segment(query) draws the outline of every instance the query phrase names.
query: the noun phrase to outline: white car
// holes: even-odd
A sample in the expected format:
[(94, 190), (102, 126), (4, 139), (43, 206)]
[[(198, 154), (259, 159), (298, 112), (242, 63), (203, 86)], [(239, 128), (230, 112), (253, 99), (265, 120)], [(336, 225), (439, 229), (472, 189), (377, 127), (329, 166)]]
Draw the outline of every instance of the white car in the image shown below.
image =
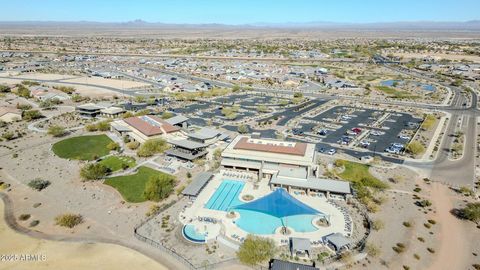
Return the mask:
[(410, 136), (404, 135), (399, 135), (398, 138), (406, 140), (410, 140)]
[(333, 149), (331, 149), (326, 153), (329, 155), (334, 155), (336, 152), (336, 150), (332, 148)]
[(371, 135), (376, 136), (380, 136), (385, 134), (385, 133), (381, 131), (377, 131), (375, 130), (371, 132)]

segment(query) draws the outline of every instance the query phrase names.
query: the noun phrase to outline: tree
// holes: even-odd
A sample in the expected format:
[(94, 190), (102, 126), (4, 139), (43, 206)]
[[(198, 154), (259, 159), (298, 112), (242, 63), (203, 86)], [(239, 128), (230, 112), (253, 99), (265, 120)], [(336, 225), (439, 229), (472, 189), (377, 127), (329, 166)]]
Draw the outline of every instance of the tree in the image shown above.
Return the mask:
[(127, 118), (132, 117), (135, 115), (131, 112), (128, 111), (126, 112), (122, 115), (122, 118), (125, 118), (123, 119)]
[(276, 248), (275, 244), (273, 240), (269, 238), (264, 238), (256, 236), (248, 235), (245, 240), (240, 247), (237, 253), (237, 256), (240, 261), (241, 262), (247, 265), (253, 266), (259, 263), (265, 262), (270, 259), (274, 256), (276, 252)]
[(110, 129), (110, 121), (106, 120), (104, 121), (98, 122), (96, 125), (98, 130), (101, 131), (109, 131)]
[(19, 85), (17, 89), (17, 92), (16, 92), (18, 96), (26, 98), (30, 98), (31, 97), (30, 90), (26, 87), (22, 85)]
[(23, 112), (22, 118), (27, 121), (32, 121), (43, 117), (43, 115), (37, 110), (28, 110)]
[(105, 165), (98, 163), (92, 164), (94, 163), (90, 163), (83, 167), (80, 172), (80, 176), (85, 180), (96, 180), (101, 179), (107, 174), (109, 170)]
[(85, 130), (89, 132), (92, 132), (97, 131), (97, 125), (93, 124), (89, 124), (85, 126)]
[(257, 111), (263, 113), (269, 112), (269, 108), (265, 105), (260, 105), (257, 107)]
[(111, 142), (106, 146), (108, 150), (112, 151), (116, 151), (120, 150), (120, 145), (118, 143), (114, 142)]
[(407, 150), (408, 151), (414, 155), (417, 155), (423, 153), (425, 151), (425, 147), (418, 141), (413, 141), (409, 143), (406, 148)]
[(436, 120), (435, 116), (431, 114), (427, 115), (426, 115), (424, 120), (421, 126), (424, 130), (430, 130), (434, 125), (436, 121)]
[(157, 202), (166, 198), (173, 192), (175, 183), (175, 179), (168, 175), (164, 174), (155, 175), (150, 177), (147, 182), (145, 188), (144, 193), (144, 197), (149, 200)]
[(48, 128), (48, 134), (53, 136), (54, 137), (61, 137), (65, 135), (66, 133), (66, 131), (64, 127), (57, 125), (53, 125)]
[(136, 95), (135, 100), (137, 103), (141, 103), (145, 102), (145, 97), (143, 96), (137, 96)]
[(303, 93), (299, 92), (295, 92), (294, 94), (294, 98), (303, 98)]
[(243, 125), (239, 125), (237, 129), (239, 133), (244, 134), (249, 132), (248, 126), (241, 124)]
[(126, 145), (129, 149), (133, 150), (137, 149), (140, 145), (140, 143), (136, 141), (130, 141), (132, 142), (128, 142)]
[(164, 111), (161, 116), (162, 119), (168, 119), (174, 116), (174, 115), (173, 113), (168, 111)]
[(66, 86), (53, 86), (53, 88), (70, 95), (74, 93), (76, 89), (74, 87)]
[(140, 157), (149, 157), (154, 155), (155, 154), (162, 153), (168, 149), (168, 145), (166, 141), (164, 139), (158, 138), (159, 139), (154, 139), (148, 140), (140, 146), (138, 150), (137, 151), (137, 155)]
[(477, 223), (480, 221), (480, 202), (476, 202), (472, 203), (467, 203), (465, 207), (459, 210), (459, 215), (460, 217), (474, 222)]
[(241, 89), (239, 85), (234, 85), (232, 88), (232, 92), (239, 92)]

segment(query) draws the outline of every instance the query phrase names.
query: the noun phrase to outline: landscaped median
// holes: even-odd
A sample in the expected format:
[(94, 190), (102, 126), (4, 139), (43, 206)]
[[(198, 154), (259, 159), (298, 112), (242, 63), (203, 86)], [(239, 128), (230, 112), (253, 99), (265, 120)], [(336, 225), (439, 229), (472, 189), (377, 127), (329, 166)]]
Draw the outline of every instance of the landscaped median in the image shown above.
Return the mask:
[(62, 158), (68, 159), (85, 160), (94, 160), (100, 157), (107, 155), (110, 151), (107, 146), (113, 142), (107, 135), (90, 135), (88, 136), (83, 136), (68, 138), (58, 142), (53, 145), (52, 150), (56, 155)]
[(160, 200), (166, 198), (173, 190), (175, 183), (175, 177), (144, 166), (140, 166), (135, 174), (113, 177), (105, 180), (104, 184), (112, 186), (120, 192), (122, 196), (127, 202), (136, 203), (143, 202), (149, 200)]

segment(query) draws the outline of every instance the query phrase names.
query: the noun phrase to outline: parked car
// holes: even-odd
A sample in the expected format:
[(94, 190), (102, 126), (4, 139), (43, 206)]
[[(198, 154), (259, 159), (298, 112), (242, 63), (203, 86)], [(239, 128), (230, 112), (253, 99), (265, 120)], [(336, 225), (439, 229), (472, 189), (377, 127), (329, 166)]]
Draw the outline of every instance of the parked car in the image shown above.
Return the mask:
[(380, 136), (386, 134), (384, 132), (376, 130), (375, 130), (371, 132), (371, 135), (376, 136)]
[(370, 146), (370, 142), (368, 141), (361, 141), (360, 143), (360, 147), (361, 146), (365, 148), (368, 148), (366, 147)]
[(334, 155), (336, 152), (336, 150), (332, 148), (333, 149), (330, 149), (327, 153), (327, 154), (332, 155)]
[(322, 136), (326, 136), (328, 132), (327, 130), (323, 129), (319, 131), (318, 130), (317, 134)]

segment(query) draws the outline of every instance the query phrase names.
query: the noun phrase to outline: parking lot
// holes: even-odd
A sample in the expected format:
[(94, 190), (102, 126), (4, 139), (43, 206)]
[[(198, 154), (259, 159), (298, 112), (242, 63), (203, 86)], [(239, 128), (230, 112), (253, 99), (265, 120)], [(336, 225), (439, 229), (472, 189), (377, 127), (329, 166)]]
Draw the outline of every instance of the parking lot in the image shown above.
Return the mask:
[(384, 152), (387, 148), (390, 153), (400, 154), (419, 126), (421, 119), (415, 118), (410, 114), (385, 112), (371, 109), (356, 108), (345, 106), (338, 106), (321, 113), (313, 117), (306, 117), (302, 121), (296, 128), (292, 129), (292, 135), (299, 137), (303, 137), (306, 141), (315, 142), (319, 145), (318, 149), (323, 151), (332, 147), (343, 145), (351, 149), (355, 147), (359, 147), (372, 152)]
[(312, 100), (302, 104), (288, 108), (282, 111), (276, 113), (271, 116), (259, 120), (256, 122), (264, 122), (273, 119), (280, 119), (277, 123), (278, 126), (284, 126), (291, 120), (317, 107), (322, 105), (327, 101), (325, 100), (320, 99), (318, 100)]

